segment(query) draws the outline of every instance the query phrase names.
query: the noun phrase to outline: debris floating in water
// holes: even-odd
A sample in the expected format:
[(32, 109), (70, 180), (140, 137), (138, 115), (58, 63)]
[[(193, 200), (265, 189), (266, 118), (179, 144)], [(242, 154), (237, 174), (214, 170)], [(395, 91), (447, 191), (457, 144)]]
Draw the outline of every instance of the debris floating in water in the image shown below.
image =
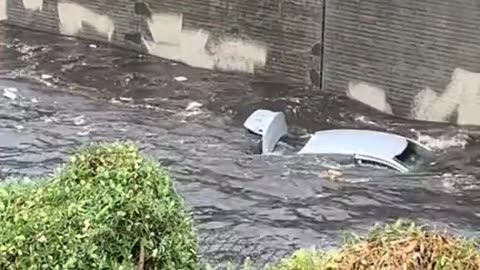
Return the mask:
[(80, 131), (77, 132), (76, 135), (81, 136), (86, 136), (90, 134), (91, 130), (87, 128), (84, 127), (84, 129)]
[(327, 172), (328, 178), (332, 181), (341, 181), (342, 179), (343, 173), (341, 171), (330, 169), (328, 169)]
[(85, 123), (85, 120), (83, 115), (80, 115), (80, 116), (73, 118), (73, 123), (78, 126), (79, 125), (81, 125)]
[(198, 109), (203, 106), (201, 103), (193, 101), (194, 102), (190, 102), (186, 108), (187, 111), (194, 111)]
[(174, 78), (176, 81), (182, 82), (187, 80), (187, 78), (183, 76), (178, 76)]
[(3, 89), (4, 93), (3, 91), (3, 96), (12, 100), (15, 100), (17, 97), (17, 92), (18, 92), (16, 88), (10, 87), (6, 88)]
[(119, 100), (123, 102), (130, 102), (134, 100), (130, 97), (119, 97)]
[(48, 74), (42, 74), (41, 76), (41, 80), (42, 78), (44, 80), (53, 78), (53, 76)]
[(185, 109), (187, 111), (181, 114), (185, 117), (189, 117), (196, 116), (202, 113), (201, 107), (203, 106), (201, 103), (194, 101), (190, 102), (189, 103)]
[(97, 45), (95, 44), (89, 44), (89, 47), (92, 48), (97, 48)]

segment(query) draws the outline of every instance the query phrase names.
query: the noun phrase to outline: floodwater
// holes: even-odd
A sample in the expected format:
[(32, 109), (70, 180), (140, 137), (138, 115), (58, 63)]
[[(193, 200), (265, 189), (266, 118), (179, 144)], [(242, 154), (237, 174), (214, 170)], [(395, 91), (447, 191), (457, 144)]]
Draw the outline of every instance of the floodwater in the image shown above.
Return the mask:
[[(480, 206), (478, 178), (480, 174), (480, 129), (473, 127), (461, 128), (445, 124), (407, 121), (383, 115), (358, 103), (297, 86), (287, 86), (279, 83), (256, 81), (248, 77), (190, 68), (183, 65), (94, 43), (3, 27), (0, 33), (0, 178), (47, 175), (78, 147), (89, 142), (129, 139), (138, 143), (146, 154), (163, 163), (177, 180), (176, 185), (192, 210), (202, 237), (202, 249), (207, 259), (223, 261), (230, 259), (241, 260), (250, 255), (260, 264), (277, 259), (297, 248), (315, 246), (325, 248), (338, 247), (344, 231), (364, 232), (377, 222), (391, 221), (399, 217), (410, 218), (447, 228), (467, 236), (477, 236), (477, 229), (480, 225)], [(438, 161), (427, 166), (422, 173), (402, 176), (392, 172), (344, 167), (342, 177), (331, 178), (326, 170), (337, 168), (338, 164), (317, 157), (283, 156), (260, 156), (252, 154), (252, 139), (242, 127), (242, 122), (258, 107), (285, 111), (293, 133), (301, 134), (331, 127), (363, 127), (392, 131), (418, 139), (435, 149)], [(179, 76), (186, 76), (186, 81), (174, 80)]]

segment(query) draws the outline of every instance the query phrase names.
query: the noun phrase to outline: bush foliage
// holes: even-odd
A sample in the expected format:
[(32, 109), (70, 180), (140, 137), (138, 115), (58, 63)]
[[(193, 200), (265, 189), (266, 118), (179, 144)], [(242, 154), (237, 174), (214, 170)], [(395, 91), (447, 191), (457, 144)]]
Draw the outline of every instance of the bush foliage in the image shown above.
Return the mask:
[[(142, 157), (134, 144), (95, 144), (80, 150), (51, 178), (31, 184), (8, 184), (0, 187), (0, 270), (24, 269), (129, 270), (190, 270), (199, 269), (197, 250), (197, 236), (190, 217), (166, 172), (155, 163)], [(428, 230), (411, 222), (400, 220), (396, 223), (373, 228), (366, 237), (351, 236), (340, 251), (325, 252), (314, 250), (300, 250), (278, 264), (266, 268), (266, 270), (378, 270), (382, 269), (423, 270), (480, 270), (480, 251), (476, 243), (447, 234)], [(254, 269), (250, 264), (246, 264), (244, 270)], [(215, 269), (208, 266), (204, 269)]]
[(480, 250), (476, 243), (444, 233), (428, 230), (409, 221), (399, 220), (398, 222), (381, 227), (378, 226), (371, 230), (366, 237), (350, 237), (343, 248), (338, 252), (327, 253), (310, 250), (301, 250), (295, 253), (291, 258), (283, 260), (280, 264), (269, 268), (269, 270), (381, 270), (385, 269), (400, 270), (480, 270)]
[(107, 270), (134, 269), (180, 270), (197, 268), (197, 237), (192, 225), (192, 221), (166, 172), (153, 162), (143, 158), (136, 147), (129, 143), (123, 144), (116, 143), (92, 145), (81, 150), (62, 168), (51, 178), (33, 185), (7, 185), (0, 188), (0, 270), (18, 269), (103, 269)]

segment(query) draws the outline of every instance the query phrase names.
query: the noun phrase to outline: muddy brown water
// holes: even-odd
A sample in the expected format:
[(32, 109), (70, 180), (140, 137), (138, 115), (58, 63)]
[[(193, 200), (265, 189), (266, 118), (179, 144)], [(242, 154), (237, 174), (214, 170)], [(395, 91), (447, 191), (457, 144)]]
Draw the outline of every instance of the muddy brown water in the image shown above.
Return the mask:
[[(138, 143), (146, 154), (163, 163), (177, 180), (176, 185), (192, 210), (202, 238), (202, 252), (208, 260), (239, 262), (247, 256), (253, 257), (259, 265), (276, 260), (297, 248), (314, 246), (324, 248), (339, 247), (343, 231), (365, 232), (372, 225), (402, 217), (443, 227), (467, 236), (477, 236), (477, 229), (480, 224), (480, 206), (478, 178), (480, 174), (480, 128), (451, 126), (447, 124), (416, 122), (386, 116), (355, 102), (298, 86), (255, 80), (249, 77), (196, 69), (176, 63), (86, 41), (55, 36), (2, 26), (0, 33), (0, 94), (14, 91), (15, 98), (0, 95), (0, 178), (47, 175), (78, 147), (90, 142), (129, 139)], [(249, 114), (259, 107), (285, 111), (293, 132), (300, 134), (333, 127), (362, 127), (390, 131), (420, 139), (436, 150), (436, 161), (417, 174), (403, 175), (386, 171), (345, 167), (341, 179), (331, 180), (325, 171), (338, 165), (324, 158), (295, 156), (258, 156), (250, 153), (252, 139), (241, 126)], [(188, 81), (175, 81), (175, 76), (186, 76)]]

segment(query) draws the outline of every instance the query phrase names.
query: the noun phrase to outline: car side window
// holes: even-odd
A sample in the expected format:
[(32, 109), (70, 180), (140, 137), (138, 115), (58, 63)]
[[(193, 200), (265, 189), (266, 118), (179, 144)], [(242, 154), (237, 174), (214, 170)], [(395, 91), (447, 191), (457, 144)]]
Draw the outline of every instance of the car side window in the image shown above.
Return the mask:
[(383, 163), (370, 160), (362, 159), (356, 159), (358, 165), (363, 166), (379, 167), (385, 169), (390, 169), (388, 170), (395, 169), (390, 166), (386, 164)]

